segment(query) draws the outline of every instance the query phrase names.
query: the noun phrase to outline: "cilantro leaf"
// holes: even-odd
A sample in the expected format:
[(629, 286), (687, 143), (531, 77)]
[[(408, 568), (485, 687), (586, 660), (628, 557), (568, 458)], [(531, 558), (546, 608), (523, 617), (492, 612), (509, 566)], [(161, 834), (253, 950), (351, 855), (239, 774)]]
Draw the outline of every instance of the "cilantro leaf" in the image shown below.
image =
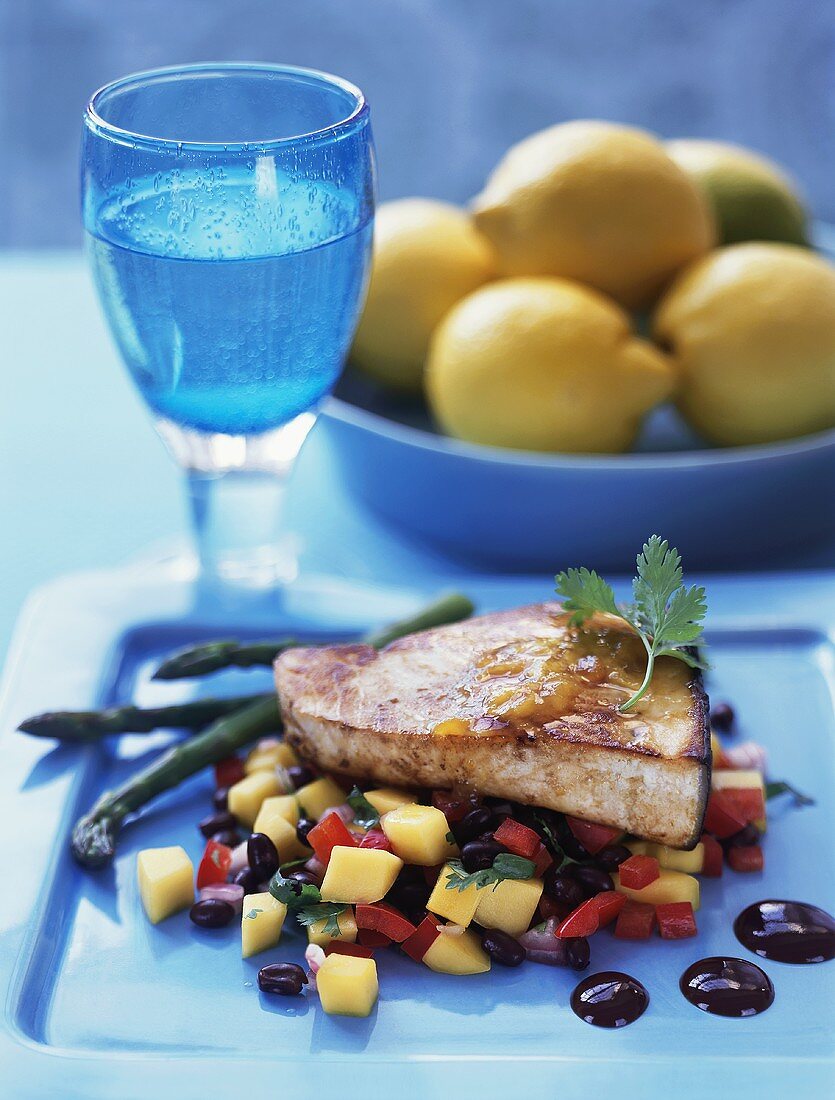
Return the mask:
[(257, 915), (263, 912), (263, 909), (254, 907), (248, 911), (245, 915), (245, 919), (256, 919)]
[(534, 877), (535, 871), (535, 864), (528, 859), (507, 853), (501, 853), (494, 858), (492, 866), (472, 873), (467, 873), (460, 859), (449, 861), (449, 870), (445, 889), (462, 892), (471, 886), (481, 890), (491, 885), (494, 889), (502, 881), (507, 879), (522, 880)]
[(269, 884), (269, 892), (280, 902), (284, 904), (291, 910), (295, 910), (318, 903), (322, 898), (318, 887), (309, 883), (302, 883), (294, 879), (287, 879), (279, 869), (273, 876)]
[(702, 643), (702, 624), (707, 610), (704, 587), (694, 585), (688, 588), (684, 584), (680, 553), (659, 536), (653, 535), (644, 545), (636, 561), (638, 574), (633, 581), (633, 606), (618, 606), (609, 585), (592, 570), (572, 568), (556, 576), (556, 590), (566, 610), (573, 612), (569, 623), (579, 625), (597, 611), (618, 616), (636, 632), (646, 650), (647, 664), (643, 682), (630, 698), (617, 708), (622, 713), (631, 710), (648, 690), (657, 656), (674, 657), (692, 668), (705, 668), (702, 656), (691, 647)]
[(557, 591), (563, 598), (564, 609), (574, 612), (570, 621), (571, 625), (581, 625), (596, 612), (603, 612), (620, 616), (612, 589), (595, 571), (584, 568), (571, 568), (559, 574), (556, 579)]
[(300, 908), (295, 912), (299, 923), (306, 927), (321, 921), (325, 921), (321, 933), (334, 937), (340, 936), (339, 916), (349, 908), (346, 904), (330, 903), (319, 903)]
[(802, 793), (786, 781), (772, 781), (765, 784), (765, 797), (767, 801), (784, 793), (791, 793), (795, 805), (799, 807), (814, 805), (816, 800)]
[(354, 786), (347, 799), (347, 803), (354, 810), (354, 821), (363, 828), (369, 829), (378, 824), (380, 819), (379, 813), (363, 794), (358, 787)]

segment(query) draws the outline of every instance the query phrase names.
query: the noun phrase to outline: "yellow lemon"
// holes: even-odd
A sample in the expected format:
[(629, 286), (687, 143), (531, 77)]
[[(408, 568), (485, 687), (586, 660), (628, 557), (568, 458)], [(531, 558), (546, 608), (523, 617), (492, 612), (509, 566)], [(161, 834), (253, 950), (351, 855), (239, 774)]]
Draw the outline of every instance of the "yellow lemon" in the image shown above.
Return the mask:
[(361, 370), (386, 386), (405, 391), (420, 391), (425, 360), (431, 333), (449, 309), (460, 299), (496, 275), (495, 258), (489, 244), (474, 227), (465, 212), (449, 204), (414, 197), (384, 204), (377, 210), (372, 273), (365, 308), (354, 341), (351, 359)]
[(504, 275), (553, 275), (575, 279), (610, 295), (629, 309), (648, 306), (680, 268), (705, 253), (713, 245), (714, 233), (710, 209), (698, 189), (651, 135), (640, 130), (597, 121), (573, 121), (538, 132), (510, 149), (488, 180), (483, 192), (473, 201), (473, 216), (477, 227), (494, 243)]
[(427, 394), (433, 412), (445, 431), (468, 441), (497, 446), (540, 451), (587, 452), (619, 452), (631, 446), (645, 412), (671, 394), (675, 373), (666, 359), (652, 344), (633, 335), (627, 313), (599, 293), (567, 280), (544, 277), (502, 279), (474, 292), (452, 309), (433, 336), (427, 367)]
[(697, 262), (677, 279), (660, 303), (654, 319), (654, 335), (674, 359), (680, 374), (678, 401), (685, 418), (707, 439), (723, 445), (762, 443), (822, 430), (835, 424), (835, 269), (819, 255), (792, 245), (773, 243), (746, 243), (726, 247)]
[(793, 183), (773, 162), (746, 149), (727, 143), (689, 139), (682, 139), (666, 143), (667, 152), (702, 191), (712, 208), (715, 218), (719, 243), (728, 244), (751, 240), (771, 240), (804, 245), (808, 243), (806, 212)]

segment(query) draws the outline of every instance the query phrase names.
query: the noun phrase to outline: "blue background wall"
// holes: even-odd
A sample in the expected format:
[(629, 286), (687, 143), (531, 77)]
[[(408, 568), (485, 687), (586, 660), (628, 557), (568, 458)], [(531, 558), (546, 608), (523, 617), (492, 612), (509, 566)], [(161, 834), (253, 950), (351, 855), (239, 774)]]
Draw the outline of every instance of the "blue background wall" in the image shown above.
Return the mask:
[(80, 115), (87, 95), (98, 85), (129, 71), (171, 63), (221, 59), (280, 60), (337, 71), (361, 85), (372, 102), (380, 157), (383, 198), (420, 192), (462, 201), (477, 190), (486, 173), (510, 142), (553, 121), (579, 116), (606, 117), (646, 126), (666, 135), (708, 135), (740, 141), (778, 158), (801, 180), (817, 214), (835, 218), (835, 3), (822, 0), (0, 0), (0, 246), (72, 246), (80, 242), (77, 212), (77, 146)]

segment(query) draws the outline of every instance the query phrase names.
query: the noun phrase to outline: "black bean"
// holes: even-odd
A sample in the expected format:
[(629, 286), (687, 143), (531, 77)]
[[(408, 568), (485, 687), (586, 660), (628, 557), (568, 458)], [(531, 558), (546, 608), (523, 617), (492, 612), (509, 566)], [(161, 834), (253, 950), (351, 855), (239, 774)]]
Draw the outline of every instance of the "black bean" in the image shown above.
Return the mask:
[(465, 871), (471, 873), (491, 867), (495, 857), (505, 851), (501, 845), (491, 840), (478, 839), (465, 844), (461, 850), (461, 858)]
[(204, 928), (219, 928), (229, 924), (235, 914), (233, 906), (227, 902), (220, 899), (207, 898), (194, 903), (189, 912), (190, 919), (197, 925)]
[(754, 825), (749, 823), (741, 830), (729, 837), (723, 838), (720, 842), (725, 850), (736, 847), (747, 847), (759, 844), (761, 837), (760, 831)]
[(212, 800), (215, 811), (219, 813), (223, 813), (228, 812), (228, 797), (229, 787), (219, 787), (214, 792), (212, 796)]
[(487, 802), (491, 809), (495, 820), (494, 824), (496, 828), (504, 819), (515, 816), (513, 806), (508, 800), (488, 799)]
[(590, 960), (590, 947), (587, 939), (582, 937), (577, 938), (571, 938), (566, 940), (566, 962), (568, 966), (576, 970), (583, 970), (588, 967)]
[(211, 839), (216, 842), (232, 848), (236, 847), (241, 842), (241, 837), (237, 830), (233, 829), (224, 829), (212, 835)]
[(258, 892), (258, 887), (261, 880), (255, 872), (249, 867), (245, 867), (234, 876), (232, 881), (236, 884), (243, 886), (246, 895)]
[(296, 834), (299, 842), (309, 847), (308, 834), (315, 826), (316, 822), (306, 818), (300, 818), (296, 827)]
[(320, 881), (319, 877), (312, 872), (303, 868), (299, 868), (290, 872), (284, 877), (289, 880), (297, 882), (303, 885), (319, 885)]
[(726, 702), (719, 702), (712, 706), (710, 710), (710, 717), (711, 725), (717, 730), (721, 732), (727, 732), (733, 727), (735, 720), (735, 714), (734, 710), (730, 704)]
[(555, 901), (568, 905), (572, 909), (577, 908), (586, 898), (585, 893), (578, 881), (564, 873), (552, 867), (546, 871), (544, 878), (544, 889), (547, 896)]
[(260, 881), (268, 880), (278, 870), (280, 862), (279, 855), (274, 843), (265, 833), (252, 833), (247, 843), (247, 856), (249, 865)]
[(605, 871), (613, 872), (617, 870), (618, 866), (632, 855), (631, 850), (624, 845), (618, 844), (613, 844), (605, 847), (599, 851), (595, 857), (595, 863), (601, 867)]
[(519, 966), (524, 960), (526, 956), (525, 948), (506, 932), (499, 930), (490, 930), (485, 932), (482, 938), (482, 945), (484, 949), (493, 960), (502, 965), (510, 967)]
[(489, 828), (492, 822), (493, 815), (490, 809), (485, 806), (481, 806), (469, 811), (462, 820), (452, 825), (452, 831), (458, 845), (462, 846), (475, 839)]
[(294, 788), (298, 789), (313, 781), (314, 777), (312, 770), (305, 765), (300, 764), (291, 766), (287, 770), (287, 774), (293, 784)]
[(614, 887), (609, 874), (601, 868), (589, 863), (583, 864), (575, 863), (568, 865), (563, 869), (564, 873), (575, 880), (580, 886), (586, 898), (590, 898), (602, 892), (611, 891)]
[(395, 885), (391, 893), (394, 899), (392, 904), (406, 912), (417, 912), (425, 908), (427, 902), (431, 892), (429, 886), (424, 882), (413, 881)]
[(217, 812), (201, 820), (198, 827), (203, 836), (208, 839), (218, 832), (230, 829), (234, 829), (237, 825), (237, 821), (236, 817), (227, 811), (222, 812)]
[(305, 971), (298, 965), (291, 963), (273, 963), (260, 968), (258, 975), (258, 984), (261, 991), (267, 993), (274, 993), (282, 995), (297, 995), (301, 993), (303, 985), (309, 984)]

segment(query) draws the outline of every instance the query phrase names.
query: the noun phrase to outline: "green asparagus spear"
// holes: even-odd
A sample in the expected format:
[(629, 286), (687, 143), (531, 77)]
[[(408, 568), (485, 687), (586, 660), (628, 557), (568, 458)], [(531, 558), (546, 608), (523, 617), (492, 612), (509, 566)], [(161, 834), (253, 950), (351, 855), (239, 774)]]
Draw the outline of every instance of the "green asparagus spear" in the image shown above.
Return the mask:
[[(231, 666), (242, 668), (271, 665), (278, 655), (286, 649), (299, 644), (297, 640), (285, 637), (271, 641), (241, 644), (234, 640), (217, 641), (191, 647), (173, 655), (164, 661), (153, 675), (155, 680), (168, 680), (200, 676)], [(366, 642), (380, 649), (392, 640), (418, 631), (468, 618), (473, 612), (473, 605), (469, 599), (459, 593), (450, 593), (435, 600), (414, 616), (367, 635)]]
[(116, 790), (103, 794), (90, 812), (78, 821), (72, 833), (71, 850), (76, 860), (85, 868), (96, 869), (105, 866), (113, 859), (120, 829), (126, 816), (136, 811), (157, 795), (174, 787), (198, 771), (230, 755), (257, 738), (280, 729), (281, 722), (277, 700), (274, 696), (267, 696), (229, 715), (219, 718), (203, 732), (174, 746)]
[(163, 728), (198, 730), (218, 719), (269, 696), (262, 694), (226, 698), (193, 700), (185, 703), (152, 708), (143, 708), (131, 705), (108, 708), (100, 711), (68, 711), (50, 712), (28, 718), (18, 726), (20, 731), (37, 737), (57, 739), (66, 743), (80, 744), (98, 741), (107, 736), (126, 732), (144, 733)]

